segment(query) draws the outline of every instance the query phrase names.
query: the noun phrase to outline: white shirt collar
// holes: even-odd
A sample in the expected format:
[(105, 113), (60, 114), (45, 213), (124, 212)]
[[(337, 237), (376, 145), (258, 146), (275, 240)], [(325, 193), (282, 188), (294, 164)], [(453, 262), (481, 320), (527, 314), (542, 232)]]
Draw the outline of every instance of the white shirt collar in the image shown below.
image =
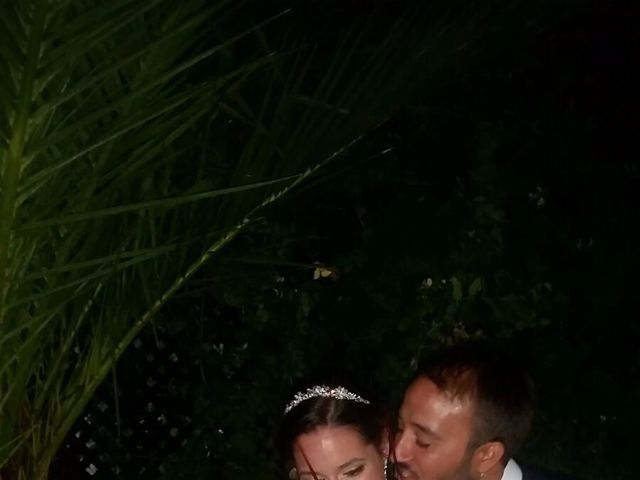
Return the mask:
[(518, 464), (512, 459), (510, 459), (505, 467), (502, 475), (501, 480), (522, 480), (522, 471)]

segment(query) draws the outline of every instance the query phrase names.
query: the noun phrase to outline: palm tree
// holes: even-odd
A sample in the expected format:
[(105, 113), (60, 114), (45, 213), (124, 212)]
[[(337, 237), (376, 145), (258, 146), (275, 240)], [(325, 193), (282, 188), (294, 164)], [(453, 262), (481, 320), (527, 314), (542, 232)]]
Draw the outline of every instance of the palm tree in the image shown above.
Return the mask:
[(256, 218), (262, 209), (290, 191), (327, 163), (340, 160), (352, 145), (386, 119), (407, 97), (409, 81), (428, 46), (443, 43), (432, 31), (407, 36), (407, 20), (396, 24), (373, 53), (358, 54), (355, 40), (347, 40), (319, 75), (315, 57), (299, 43), (286, 50), (272, 51), (263, 35), (265, 28), (290, 14), (285, 11), (241, 27), (247, 11), (241, 2), (196, 0), (112, 0), (3, 0), (0, 9), (0, 477), (15, 479), (45, 479), (56, 450), (94, 392), (129, 344), (171, 297), (207, 261)]

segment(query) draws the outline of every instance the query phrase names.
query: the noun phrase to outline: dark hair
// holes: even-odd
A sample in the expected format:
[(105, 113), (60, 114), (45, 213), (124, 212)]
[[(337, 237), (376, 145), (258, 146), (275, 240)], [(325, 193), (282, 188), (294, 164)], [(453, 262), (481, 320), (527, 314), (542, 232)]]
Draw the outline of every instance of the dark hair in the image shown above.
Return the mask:
[(502, 460), (504, 463), (518, 452), (528, 433), (532, 422), (534, 407), (534, 388), (533, 381), (520, 361), (494, 345), (487, 343), (474, 342), (453, 346), (438, 352), (425, 359), (420, 366), (416, 378), (427, 377), (441, 390), (459, 398), (467, 398), (471, 400), (474, 410), (474, 423), (469, 448), (474, 449), (488, 441), (499, 441), (504, 445), (505, 453)]
[[(367, 399), (370, 403), (363, 403), (352, 400), (323, 397), (315, 397), (303, 401), (286, 413), (281, 424), (277, 442), (280, 455), (286, 465), (290, 465), (292, 461), (293, 446), (295, 441), (299, 436), (324, 426), (335, 427), (347, 426), (357, 431), (366, 443), (379, 447), (382, 443), (389, 424), (387, 410), (372, 398), (351, 387), (344, 384), (322, 383), (331, 387), (343, 386), (353, 393)], [(309, 388), (320, 384), (309, 384)], [(299, 391), (305, 391), (306, 387)]]

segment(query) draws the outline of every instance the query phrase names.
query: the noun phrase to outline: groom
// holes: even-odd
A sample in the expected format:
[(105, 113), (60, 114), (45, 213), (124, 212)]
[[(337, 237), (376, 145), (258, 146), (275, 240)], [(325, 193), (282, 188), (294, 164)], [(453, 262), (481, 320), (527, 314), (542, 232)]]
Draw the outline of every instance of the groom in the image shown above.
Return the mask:
[(533, 414), (533, 384), (527, 374), (514, 362), (498, 354), (496, 350), (477, 344), (469, 344), (444, 350), (423, 364), (406, 391), (399, 415), (398, 433), (396, 439), (395, 452), (400, 478), (420, 480), (547, 480), (551, 478), (526, 470), (515, 462), (513, 455), (517, 453), (529, 430)]

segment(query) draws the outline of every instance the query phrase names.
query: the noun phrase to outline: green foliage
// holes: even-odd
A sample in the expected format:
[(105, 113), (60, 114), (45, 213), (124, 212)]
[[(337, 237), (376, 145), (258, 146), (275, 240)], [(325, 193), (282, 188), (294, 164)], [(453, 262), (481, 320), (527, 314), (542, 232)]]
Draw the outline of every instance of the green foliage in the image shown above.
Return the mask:
[[(339, 163), (353, 146), (383, 122), (424, 83), (463, 58), (460, 31), (434, 38), (433, 29), (409, 28), (417, 19), (408, 13), (386, 30), (369, 38), (376, 52), (364, 51), (358, 40), (368, 29), (348, 26), (345, 42), (331, 55), (318, 58), (301, 42), (283, 43), (281, 33), (271, 48), (267, 28), (290, 12), (276, 10), (249, 17), (242, 2), (191, 0), (180, 2), (157, 0), (141, 4), (132, 0), (67, 2), (31, 1), (3, 3), (0, 32), (0, 335), (0, 469), (13, 479), (45, 479), (52, 458), (93, 394), (131, 342), (166, 303), (214, 255), (254, 221), (264, 209), (330, 162)], [(432, 52), (439, 47), (444, 62), (431, 65), (424, 52)], [(464, 23), (466, 34), (484, 21), (484, 14)]]
[[(0, 327), (2, 331), (0, 395), (0, 463), (11, 478), (44, 478), (56, 449), (92, 394), (124, 349), (164, 302), (207, 257), (234, 236), (242, 225), (231, 224), (201, 228), (214, 219), (202, 207), (210, 199), (268, 185), (259, 183), (249, 186), (209, 182), (204, 172), (213, 165), (199, 155), (200, 147), (184, 142), (185, 134), (216, 116), (220, 99), (265, 64), (268, 57), (249, 59), (197, 81), (188, 72), (249, 34), (241, 31), (222, 44), (207, 39), (207, 30), (225, 4), (150, 2), (142, 8), (134, 1), (55, 4), (42, 1), (3, 5), (2, 97), (7, 100), (2, 109), (2, 218), (0, 236)], [(202, 223), (190, 224), (195, 215)]]

